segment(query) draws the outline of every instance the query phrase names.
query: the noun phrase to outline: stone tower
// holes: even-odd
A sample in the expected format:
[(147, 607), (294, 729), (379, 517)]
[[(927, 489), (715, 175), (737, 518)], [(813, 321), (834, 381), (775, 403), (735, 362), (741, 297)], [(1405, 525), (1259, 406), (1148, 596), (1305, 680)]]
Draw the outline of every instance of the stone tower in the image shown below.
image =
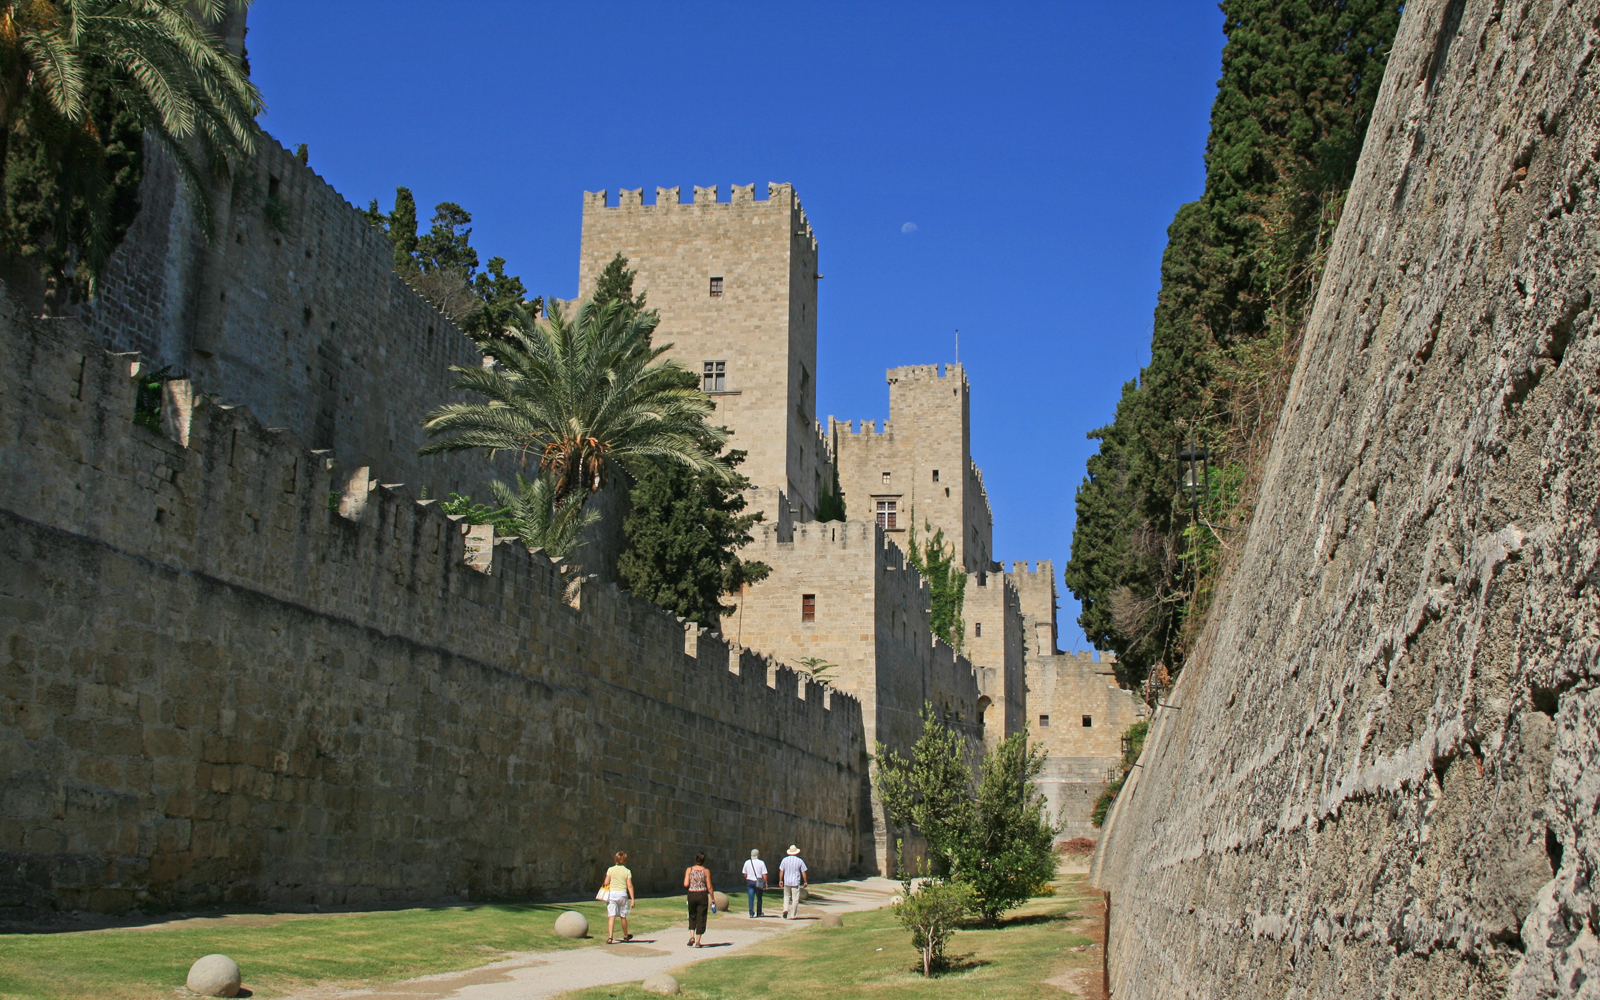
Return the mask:
[(733, 185), (731, 202), (718, 203), (716, 186), (695, 188), (693, 203), (681, 203), (679, 188), (657, 188), (655, 204), (644, 205), (642, 189), (619, 191), (619, 204), (608, 205), (606, 191), (584, 193), (579, 297), (590, 295), (602, 270), (620, 252), (637, 272), (634, 287), (660, 315), (657, 342), (674, 344), (669, 354), (702, 377), (703, 388), (714, 395), (717, 421), (734, 431), (729, 447), (749, 453), (741, 470), (758, 489), (784, 491), (796, 520), (812, 520), (823, 484), (825, 452), (816, 421), (817, 243), (795, 192), (790, 184), (769, 184), (766, 200), (755, 199), (754, 185)]
[(861, 433), (855, 433), (852, 422), (829, 419), (829, 433), (848, 514), (853, 519), (876, 519), (902, 546), (914, 519), (919, 534), (926, 523), (944, 531), (947, 540), (955, 545), (956, 562), (969, 573), (987, 573), (992, 567), (992, 516), (981, 473), (971, 458), (969, 387), (963, 368), (959, 365), (913, 365), (888, 370), (890, 418), (879, 433), (875, 421), (863, 421)]

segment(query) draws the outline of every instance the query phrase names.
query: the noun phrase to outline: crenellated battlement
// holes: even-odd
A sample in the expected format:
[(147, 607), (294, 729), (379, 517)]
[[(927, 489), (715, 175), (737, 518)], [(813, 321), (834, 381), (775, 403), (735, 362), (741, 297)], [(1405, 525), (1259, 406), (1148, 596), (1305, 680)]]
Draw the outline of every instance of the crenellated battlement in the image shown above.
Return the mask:
[(755, 195), (756, 184), (730, 185), (730, 201), (718, 201), (719, 185), (693, 186), (693, 200), (686, 202), (682, 200), (680, 187), (656, 187), (654, 204), (644, 203), (644, 189), (618, 189), (616, 203), (610, 202), (608, 190), (583, 191), (583, 208), (585, 213), (596, 211), (653, 213), (676, 211), (778, 211), (787, 210), (793, 215), (795, 233), (808, 239), (812, 252), (816, 249), (815, 235), (792, 185), (788, 183), (768, 183), (766, 197), (758, 200)]
[(957, 363), (910, 365), (887, 369), (887, 380), (890, 385), (905, 383), (934, 382), (952, 380), (960, 383), (960, 387), (964, 390), (970, 388), (963, 365)]
[(1027, 578), (1037, 578), (1041, 577), (1052, 582), (1055, 578), (1053, 567), (1053, 561), (1048, 559), (1033, 561), (1025, 560), (1013, 560), (1010, 569), (1005, 571), (1012, 575)]

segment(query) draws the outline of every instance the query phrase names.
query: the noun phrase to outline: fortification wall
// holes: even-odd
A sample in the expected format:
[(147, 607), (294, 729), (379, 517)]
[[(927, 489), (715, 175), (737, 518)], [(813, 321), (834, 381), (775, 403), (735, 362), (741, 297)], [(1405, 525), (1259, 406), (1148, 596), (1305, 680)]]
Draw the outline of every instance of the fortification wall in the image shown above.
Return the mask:
[(1021, 731), (1026, 722), (1027, 696), (1024, 666), (1025, 658), (1024, 625), (1018, 592), (1002, 573), (980, 573), (969, 576), (964, 596), (965, 652), (978, 670), (981, 712), (986, 746), (992, 747), (1005, 737)]
[(1056, 627), (1057, 594), (1052, 560), (1039, 560), (1032, 565), (1026, 560), (1014, 560), (1005, 575), (1006, 579), (1018, 592), (1021, 611), (1025, 622), (1025, 642), (1028, 658), (1056, 655), (1057, 632)]
[(758, 487), (784, 491), (803, 520), (814, 518), (826, 462), (816, 428), (817, 242), (796, 194), (790, 184), (768, 184), (766, 199), (755, 199), (754, 185), (733, 185), (731, 202), (717, 202), (717, 186), (695, 187), (693, 203), (682, 203), (679, 188), (657, 188), (655, 204), (644, 204), (642, 189), (619, 190), (617, 204), (608, 204), (607, 191), (585, 192), (579, 274), (579, 296), (589, 296), (606, 265), (620, 252), (636, 272), (634, 287), (661, 316), (656, 341), (673, 345), (669, 354), (698, 374), (707, 360), (724, 364), (724, 387), (715, 395), (716, 420), (735, 432), (729, 446), (749, 453), (741, 471)]
[(451, 365), (474, 366), (481, 360), (472, 342), (392, 270), (392, 246), (352, 204), (270, 137), (263, 136), (259, 155), (214, 192), (215, 238), (207, 242), (186, 188), (157, 142), (148, 142), (139, 216), (107, 263), (97, 299), (79, 309), (79, 318), (107, 350), (139, 352), (154, 364), (191, 377), (200, 389), (249, 408), (268, 426), (287, 427), (313, 448), (334, 450), (346, 464), (383, 469), (386, 476), (443, 497), (453, 490), (484, 496), (492, 471), (480, 455), (418, 457), (424, 413), (453, 397)]
[(1039, 782), (1053, 814), (1064, 823), (1058, 841), (1078, 837), (1096, 838), (1100, 833), (1090, 821), (1094, 804), (1122, 757), (1122, 738), (1128, 727), (1146, 718), (1149, 709), (1133, 693), (1116, 686), (1113, 654), (1103, 653), (1098, 663), (1088, 651), (1033, 658), (1027, 664), (1027, 687), (1032, 739), (1049, 754)]
[(770, 853), (799, 842), (818, 877), (855, 866), (866, 749), (858, 702), (683, 624), (661, 609), (587, 580), (568, 585), (549, 560), (483, 528), (468, 528), (402, 489), (336, 468), (330, 452), (306, 450), (291, 432), (263, 426), (248, 410), (202, 402), (186, 425), (176, 404), (164, 411), (173, 440), (133, 424), (132, 356), (67, 345), (72, 323), (33, 326), (0, 317), (0, 366), (22, 387), (0, 397), (0, 756), (7, 779), (0, 828), (0, 907), (110, 909), (214, 903), (363, 904), (450, 897), (531, 897), (593, 891), (612, 850), (626, 849), (642, 891), (675, 891), (684, 861), (700, 850), (729, 878), (752, 846)]
[(1595, 303), (1600, 267), (1599, 2), (1505, 4), (1494, 0), (1408, 2), (1266, 466), (1252, 529), (1194, 658), (1158, 713), (1135, 780), (1123, 791), (1104, 843), (1099, 882), (1113, 893), (1110, 961), (1117, 1000), (1152, 997), (1590, 997), (1596, 989), (1600, 702), (1600, 339)]

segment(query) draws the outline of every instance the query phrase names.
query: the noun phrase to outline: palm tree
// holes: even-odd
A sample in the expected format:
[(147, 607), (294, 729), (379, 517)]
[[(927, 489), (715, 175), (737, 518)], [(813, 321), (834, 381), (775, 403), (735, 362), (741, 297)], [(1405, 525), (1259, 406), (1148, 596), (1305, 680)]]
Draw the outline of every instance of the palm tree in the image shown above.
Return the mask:
[[(103, 157), (85, 155), (84, 147), (106, 143), (95, 105), (111, 105), (163, 144), (173, 156), (190, 187), (208, 232), (211, 217), (204, 172), (189, 143), (195, 142), (207, 169), (226, 174), (228, 160), (252, 155), (259, 132), (255, 119), (264, 105), (243, 64), (206, 26), (220, 22), (230, 4), (224, 0), (0, 0), (0, 143), (21, 135), (43, 144), (62, 172), (55, 239), (65, 245), (67, 227), (84, 230), (72, 234), (91, 277), (112, 248), (105, 192), (110, 183)], [(66, 222), (67, 203), (76, 198), (95, 206), (74, 228)]]
[(489, 364), (482, 367), (452, 367), (458, 375), (452, 389), (486, 397), (487, 403), (449, 403), (429, 412), (423, 425), (432, 441), (419, 450), (422, 455), (476, 449), (519, 454), (524, 465), (533, 455), (540, 476), (549, 478), (553, 503), (584, 497), (602, 488), (620, 467), (640, 474), (649, 463), (676, 462), (696, 470), (732, 475), (716, 453), (726, 438), (726, 430), (704, 423), (715, 407), (681, 363), (660, 358), (672, 345), (652, 346), (651, 337), (658, 321), (654, 311), (639, 313), (616, 301), (597, 307), (585, 300), (569, 321), (553, 303), (546, 319), (537, 320), (523, 307), (513, 307), (507, 331), (479, 342)]
[(584, 510), (584, 494), (574, 495), (562, 500), (556, 498), (554, 485), (551, 478), (540, 476), (530, 480), (518, 474), (515, 488), (496, 480), (491, 485), (496, 501), (503, 505), (504, 520), (519, 539), (530, 549), (542, 549), (553, 558), (564, 559), (577, 548), (582, 531), (600, 519), (599, 512)]

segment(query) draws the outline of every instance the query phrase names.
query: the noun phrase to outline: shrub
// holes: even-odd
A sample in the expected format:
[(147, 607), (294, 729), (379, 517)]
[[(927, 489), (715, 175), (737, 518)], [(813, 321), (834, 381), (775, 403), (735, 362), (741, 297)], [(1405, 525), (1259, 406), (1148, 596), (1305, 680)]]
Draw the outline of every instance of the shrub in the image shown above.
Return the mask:
[(908, 879), (902, 900), (894, 906), (894, 913), (900, 924), (912, 933), (912, 945), (921, 954), (924, 977), (930, 977), (935, 969), (944, 966), (944, 948), (960, 920), (975, 909), (977, 901), (973, 888), (965, 883), (927, 880), (914, 890)]

